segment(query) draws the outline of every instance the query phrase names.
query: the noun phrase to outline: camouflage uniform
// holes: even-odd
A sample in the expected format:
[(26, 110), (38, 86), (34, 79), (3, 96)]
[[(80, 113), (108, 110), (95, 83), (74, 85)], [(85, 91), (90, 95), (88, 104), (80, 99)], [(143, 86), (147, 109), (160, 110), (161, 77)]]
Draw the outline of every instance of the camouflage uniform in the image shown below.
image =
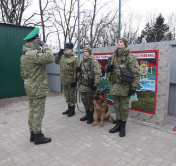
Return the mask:
[[(126, 49), (118, 50), (120, 51), (116, 50), (114, 52), (114, 59), (113, 63), (114, 67), (112, 71), (107, 73), (110, 85), (110, 92), (112, 96), (113, 94), (113, 100), (116, 113), (116, 118), (123, 121), (126, 121), (128, 117), (128, 113), (129, 99), (128, 93), (130, 89), (132, 90), (136, 90), (137, 85), (138, 86), (140, 79), (140, 72), (138, 62), (136, 56), (130, 53), (126, 56), (125, 57), (125, 53), (130, 51), (129, 48), (124, 48)], [(122, 80), (121, 73), (119, 67), (118, 67), (116, 59), (118, 59), (123, 74), (126, 71), (128, 71), (134, 74), (134, 78), (132, 83), (126, 82), (122, 82)], [(112, 55), (108, 60), (108, 64), (110, 64), (111, 63)], [(105, 69), (107, 71), (107, 65)]]
[(49, 94), (50, 90), (49, 85), (46, 68), (46, 64), (52, 63), (53, 61), (53, 55), (52, 51), (47, 45), (43, 45), (42, 50), (35, 44), (32, 42), (27, 42), (23, 47), (23, 54), (21, 58), (21, 66), (20, 64), (21, 72), (21, 76), (24, 81), (24, 85), (29, 101), (29, 105), (30, 109), (28, 121), (30, 131), (32, 131), (36, 134), (41, 132), (42, 119), (44, 115), (45, 109), (45, 103), (46, 95)]
[[(80, 86), (79, 91), (81, 92), (81, 96), (83, 104), (86, 110), (88, 110), (92, 112), (94, 111), (93, 98), (94, 92), (90, 86), (89, 88), (88, 82), (88, 78), (87, 74), (88, 72), (89, 78), (90, 79), (94, 78), (94, 86), (98, 87), (97, 86), (101, 83), (101, 66), (97, 60), (94, 60), (94, 59), (93, 55), (91, 55), (87, 57), (83, 57), (83, 61), (81, 63), (81, 73), (78, 73)], [(84, 66), (83, 64), (84, 62)], [(85, 65), (85, 69), (84, 67)], [(87, 71), (87, 73), (85, 72)], [(86, 68), (86, 71), (85, 70)]]
[(63, 86), (64, 90), (64, 95), (66, 99), (67, 104), (72, 107), (75, 107), (76, 100), (75, 93), (75, 87), (70, 87), (70, 86), (72, 82), (76, 82), (76, 74), (75, 70), (79, 62), (79, 60), (75, 53), (73, 52), (69, 53), (71, 54), (66, 54), (62, 56), (57, 55), (55, 58), (55, 62), (56, 64), (60, 64), (61, 68), (61, 72), (60, 76), (61, 82)]

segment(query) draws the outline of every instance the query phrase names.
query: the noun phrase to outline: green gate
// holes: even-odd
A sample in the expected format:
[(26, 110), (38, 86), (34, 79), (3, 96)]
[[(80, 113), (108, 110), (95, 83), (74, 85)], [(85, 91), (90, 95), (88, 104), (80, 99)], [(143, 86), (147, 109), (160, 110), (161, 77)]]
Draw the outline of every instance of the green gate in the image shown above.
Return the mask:
[(23, 41), (23, 37), (24, 38), (35, 28), (31, 27), (28, 27), (18, 26), (10, 24), (0, 23), (0, 98), (4, 98), (27, 95), (26, 94), (24, 88), (24, 84), (20, 74), (20, 58), (22, 54), (22, 46), (24, 45), (25, 41)]

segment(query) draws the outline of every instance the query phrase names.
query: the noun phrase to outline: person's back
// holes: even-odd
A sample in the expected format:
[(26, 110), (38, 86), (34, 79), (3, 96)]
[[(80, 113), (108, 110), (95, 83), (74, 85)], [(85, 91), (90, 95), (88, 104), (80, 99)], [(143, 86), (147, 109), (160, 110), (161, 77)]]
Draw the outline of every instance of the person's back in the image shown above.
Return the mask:
[(46, 45), (43, 46), (43, 53), (41, 50), (37, 45), (32, 42), (27, 42), (23, 47), (23, 54), (21, 58), (21, 75), (24, 80), (24, 83), (27, 95), (29, 96), (27, 97), (39, 97), (46, 96), (49, 92), (50, 91), (49, 86), (46, 68), (46, 64), (52, 63), (53, 61), (53, 57), (51, 49)]
[(46, 96), (50, 91), (46, 68), (46, 64), (52, 63), (53, 61), (53, 55), (52, 51), (44, 42), (40, 40), (40, 38), (38, 34), (39, 30), (39, 28), (35, 28), (25, 39), (26, 43), (23, 47), (23, 51), (21, 59), (21, 63), (20, 67), (21, 71), (21, 76), (24, 81), (24, 84), (25, 90), (27, 94), (29, 102), (29, 108), (30, 110), (28, 118), (28, 122), (30, 133), (30, 142), (34, 142), (34, 144), (42, 144), (51, 142), (51, 138), (45, 138), (43, 133), (41, 133), (42, 124), (42, 120), (44, 116), (45, 110), (45, 106)]

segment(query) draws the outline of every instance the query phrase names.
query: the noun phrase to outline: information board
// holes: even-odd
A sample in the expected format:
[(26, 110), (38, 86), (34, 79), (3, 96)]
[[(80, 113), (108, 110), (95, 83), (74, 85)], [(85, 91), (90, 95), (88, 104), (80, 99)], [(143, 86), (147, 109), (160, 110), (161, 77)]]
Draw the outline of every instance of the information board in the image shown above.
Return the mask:
[[(156, 110), (156, 106), (157, 86), (158, 66), (158, 61), (159, 51), (157, 50), (145, 50), (143, 51), (132, 51), (131, 53), (135, 55), (137, 57), (140, 68), (141, 75), (140, 77), (140, 81), (138, 86), (136, 89), (136, 94), (129, 97), (129, 109), (133, 110), (147, 113), (151, 114), (155, 114)], [(110, 52), (108, 53), (96, 53), (94, 54), (94, 58), (101, 64), (102, 70), (103, 75), (101, 83), (98, 88), (104, 90), (102, 89), (107, 89), (107, 95), (108, 103), (109, 105), (113, 105), (113, 98), (109, 91), (110, 84), (108, 80), (108, 78), (105, 72), (105, 67), (107, 64), (108, 59), (113, 53), (114, 52)]]

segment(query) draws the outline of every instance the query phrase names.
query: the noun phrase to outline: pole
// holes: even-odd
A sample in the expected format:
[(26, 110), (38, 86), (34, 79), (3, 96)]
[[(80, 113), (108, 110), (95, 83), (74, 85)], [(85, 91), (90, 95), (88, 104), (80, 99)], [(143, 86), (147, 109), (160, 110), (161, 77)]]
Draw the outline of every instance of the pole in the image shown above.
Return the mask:
[[(80, 10), (79, 5), (79, 0), (78, 1), (78, 57), (80, 61), (80, 15), (79, 8)], [(80, 91), (79, 93), (79, 104), (80, 102)], [(76, 95), (76, 97), (77, 97), (77, 96)]]
[(79, 5), (79, 0), (78, 1), (78, 56), (80, 60), (80, 18)]
[(119, 0), (119, 36), (118, 36), (120, 39), (121, 35), (121, 0)]

